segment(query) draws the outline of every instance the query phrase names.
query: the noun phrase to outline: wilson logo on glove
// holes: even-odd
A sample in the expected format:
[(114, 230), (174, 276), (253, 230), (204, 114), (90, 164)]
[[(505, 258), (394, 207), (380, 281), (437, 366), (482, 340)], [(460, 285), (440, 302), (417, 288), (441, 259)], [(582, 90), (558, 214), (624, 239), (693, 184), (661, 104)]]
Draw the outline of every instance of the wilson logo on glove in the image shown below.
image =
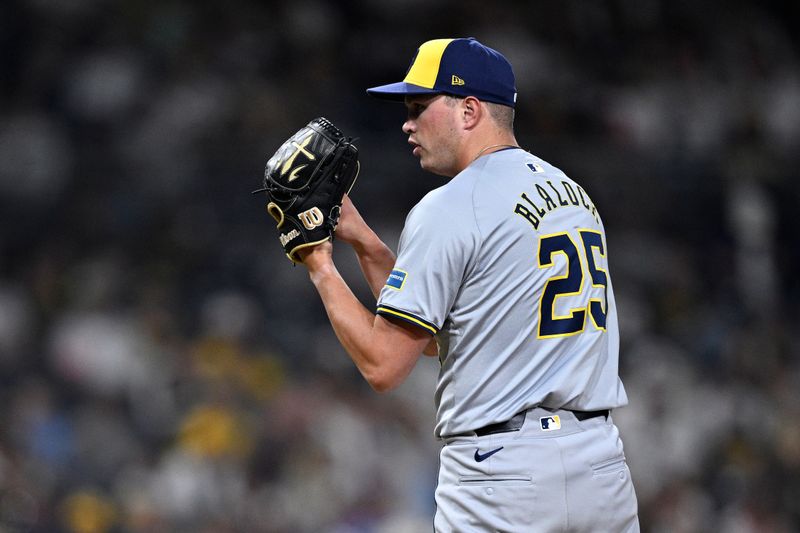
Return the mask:
[(285, 234), (279, 234), (279, 241), (283, 247), (290, 241), (300, 235), (299, 230), (294, 229), (289, 232)]
[[(265, 169), (263, 188), (253, 192), (266, 192), (268, 213), (276, 220), (279, 231), (279, 241), (291, 262), (302, 262), (298, 251), (333, 239), (340, 212), (343, 196), (351, 190), (359, 172), (358, 151), (351, 138), (347, 137), (327, 119), (321, 117), (313, 120), (287, 140), (268, 161)], [(295, 164), (301, 153), (304, 158), (301, 164)]]
[(301, 213), (299, 213), (298, 217), (302, 222), (307, 229), (311, 230), (323, 224), (324, 220), (324, 217), (321, 210), (316, 207), (310, 209)]

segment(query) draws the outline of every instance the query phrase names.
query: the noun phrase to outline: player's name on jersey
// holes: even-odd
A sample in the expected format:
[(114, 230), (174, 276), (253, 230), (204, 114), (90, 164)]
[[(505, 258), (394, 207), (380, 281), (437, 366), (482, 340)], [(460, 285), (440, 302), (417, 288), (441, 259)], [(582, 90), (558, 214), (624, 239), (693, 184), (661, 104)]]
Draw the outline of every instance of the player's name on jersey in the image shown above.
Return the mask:
[(599, 218), (596, 208), (586, 192), (578, 185), (564, 180), (554, 183), (550, 179), (542, 183), (534, 183), (535, 193), (522, 192), (520, 196), (522, 201), (516, 204), (514, 212), (529, 221), (534, 229), (538, 229), (540, 223), (545, 216), (554, 210), (566, 207), (582, 207), (588, 210), (599, 224)]

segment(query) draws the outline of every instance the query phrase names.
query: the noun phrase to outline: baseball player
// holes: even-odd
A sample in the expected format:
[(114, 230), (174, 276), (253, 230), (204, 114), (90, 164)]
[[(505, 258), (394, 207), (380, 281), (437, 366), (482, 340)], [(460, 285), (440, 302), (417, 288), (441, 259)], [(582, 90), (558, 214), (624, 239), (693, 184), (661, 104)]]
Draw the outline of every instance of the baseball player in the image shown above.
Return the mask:
[(363, 220), (350, 200), (345, 198), (335, 237), (352, 245), (378, 304), (375, 313), (362, 306), (336, 271), (330, 240), (298, 251), (341, 343), (370, 385), (379, 392), (401, 385), (422, 353), (438, 355), (441, 365), (435, 396), (437, 412), (435, 434), (442, 442), (434, 524), (437, 532), (619, 532), (638, 531), (637, 502), (612, 410), (628, 402), (618, 374), (618, 336), (617, 315), (608, 264), (608, 247), (599, 212), (586, 191), (562, 171), (519, 147), (512, 130), (516, 93), (513, 69), (504, 56), (472, 38), (430, 40), (420, 46), (403, 81), (368, 89), (370, 96), (404, 102), (408, 116), (402, 128), (422, 169), (453, 179), (427, 194), (408, 214), (396, 257)]

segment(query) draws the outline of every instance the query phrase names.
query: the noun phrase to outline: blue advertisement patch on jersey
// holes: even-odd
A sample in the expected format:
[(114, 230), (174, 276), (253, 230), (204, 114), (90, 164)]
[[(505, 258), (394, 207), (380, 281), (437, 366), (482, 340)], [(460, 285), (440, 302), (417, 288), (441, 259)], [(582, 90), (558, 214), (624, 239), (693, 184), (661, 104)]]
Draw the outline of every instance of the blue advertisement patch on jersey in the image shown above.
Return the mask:
[(399, 270), (392, 270), (387, 280), (385, 285), (389, 287), (393, 288), (397, 290), (401, 290), (405, 281), (407, 274), (405, 271)]

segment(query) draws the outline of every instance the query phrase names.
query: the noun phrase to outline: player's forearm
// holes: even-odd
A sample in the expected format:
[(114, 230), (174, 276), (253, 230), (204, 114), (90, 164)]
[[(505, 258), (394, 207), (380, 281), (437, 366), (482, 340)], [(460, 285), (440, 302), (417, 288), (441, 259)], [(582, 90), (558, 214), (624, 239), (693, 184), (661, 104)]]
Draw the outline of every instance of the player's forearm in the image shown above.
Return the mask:
[(310, 270), (310, 278), (320, 296), (336, 336), (363, 376), (376, 391), (383, 392), (394, 388), (404, 379), (410, 370), (396, 365), (403, 359), (390, 357), (386, 348), (392, 344), (382, 341), (374, 328), (375, 315), (366, 309), (355, 296), (341, 277), (332, 262), (331, 263), (322, 268)]
[[(362, 271), (374, 296), (377, 300), (384, 285), (396, 262), (396, 256), (386, 244), (369, 228), (365, 225), (357, 240), (350, 243), (356, 254)], [(429, 356), (438, 356), (438, 347), (435, 339), (432, 339), (422, 353)]]
[(349, 197), (345, 195), (341, 209), (341, 216), (336, 231), (337, 238), (351, 245), (356, 253), (361, 269), (370, 288), (376, 300), (392, 269), (396, 259), (394, 254), (380, 239), (362, 217)]
[(375, 233), (371, 231), (360, 241), (352, 244), (362, 271), (374, 297), (377, 299), (396, 261), (396, 257), (389, 247), (379, 239)]

